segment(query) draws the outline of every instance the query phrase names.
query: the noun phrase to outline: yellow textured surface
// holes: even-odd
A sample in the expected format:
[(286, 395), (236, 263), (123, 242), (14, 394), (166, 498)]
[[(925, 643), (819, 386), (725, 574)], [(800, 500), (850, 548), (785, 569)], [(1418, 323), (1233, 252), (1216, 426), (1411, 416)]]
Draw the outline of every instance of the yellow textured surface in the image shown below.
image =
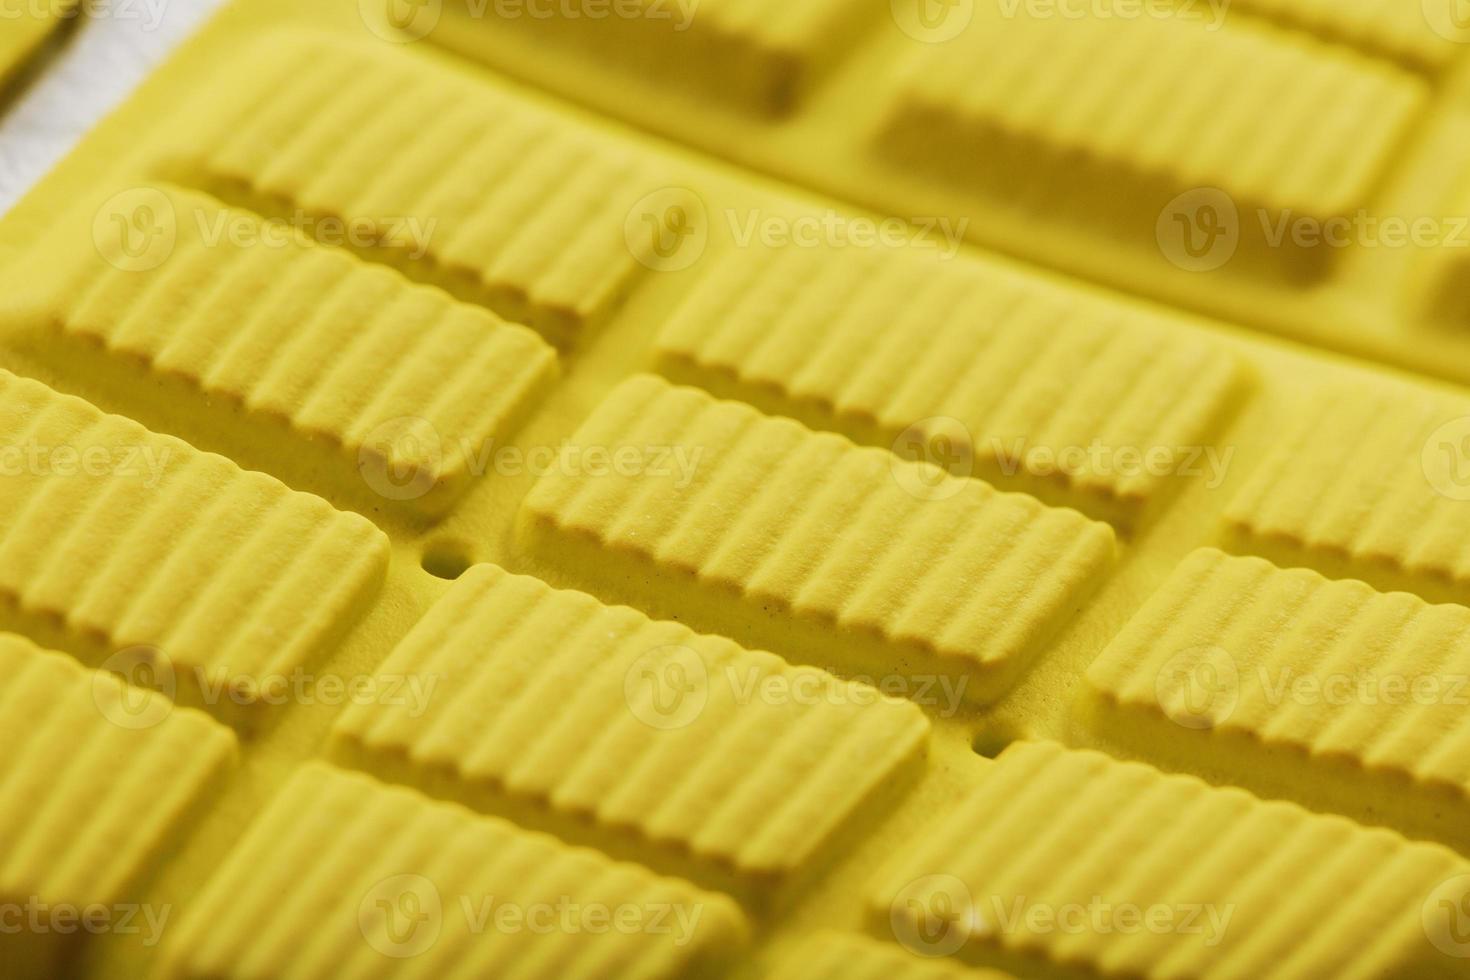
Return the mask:
[[(361, 516), (338, 512), (322, 501), (168, 437), (156, 436), (127, 419), (102, 414), (81, 399), (59, 395), (42, 385), (0, 371), (0, 429), (9, 461), (44, 447), (53, 468), (21, 466), (0, 482), (0, 592), (15, 617), (53, 619), (74, 634), (98, 636), (113, 650), (144, 645), (161, 650), (159, 670), (194, 696), (222, 683), (245, 702), (257, 700), (259, 680), (302, 665), (319, 652), (370, 599), (384, 575), (386, 538)], [(88, 460), (104, 464), (89, 472)]]
[(1235, 0), (1236, 7), (1358, 47), (1367, 51), (1405, 60), (1415, 65), (1435, 70), (1444, 69), (1454, 58), (1459, 46), (1470, 38), (1454, 0), (1424, 0), (1419, 4), (1400, 3), (1395, 0)]
[(1087, 677), (1107, 707), (1117, 708), (1119, 738), (1146, 738), (1175, 722), (1217, 742), (1222, 764), (1244, 766), (1236, 780), (1267, 779), (1273, 765), (1307, 776), (1343, 769), (1338, 808), (1397, 813), (1426, 833), (1465, 849), (1470, 783), (1470, 719), (1462, 703), (1470, 698), (1470, 609), (1455, 605), (1430, 605), (1409, 593), (1380, 594), (1359, 581), (1329, 581), (1309, 570), (1282, 571), (1261, 558), (1232, 558), (1207, 548), (1188, 558), (1091, 667)]
[[(67, 656), (43, 650), (21, 637), (0, 633), (0, 730), (7, 748), (0, 760), (0, 833), (7, 844), (0, 856), (0, 899), (9, 911), (29, 902), (75, 907), (110, 906), (134, 898), (151, 864), (168, 851), (189, 813), (235, 759), (235, 739), (228, 729), (189, 709), (172, 711), (163, 695), (132, 689), (109, 673), (89, 671)], [(20, 917), (7, 910), (5, 925), (6, 973), (11, 976), (45, 976), (60, 951), (46, 948), (56, 935), (25, 935)]]
[[(292, 978), (380, 975), (393, 960), (380, 950), (398, 947), (403, 963), (392, 975), (543, 978), (593, 978), (613, 974), (653, 978), (675, 977), (718, 961), (744, 941), (747, 923), (730, 900), (522, 829), (356, 775), (315, 764), (305, 767), (250, 828), (182, 926), (177, 956), (163, 973), (172, 977)], [(474, 914), (496, 916), (496, 902), (512, 908), (555, 907), (560, 900), (582, 910), (631, 908), (670, 917), (669, 935), (622, 931), (604, 923), (604, 934), (544, 934), (528, 929), (495, 942), (477, 942)], [(401, 956), (420, 944), (425, 955)]]
[(1279, 435), (1274, 448), (1231, 503), (1224, 517), (1230, 533), (1250, 540), (1244, 547), (1281, 557), (1282, 562), (1317, 564), (1330, 573), (1347, 564), (1354, 574), (1391, 588), (1413, 587), (1434, 596), (1466, 602), (1470, 597), (1470, 552), (1464, 544), (1470, 535), (1470, 477), (1466, 467), (1469, 432), (1460, 432), (1455, 420), (1470, 416), (1470, 400), (1455, 401), (1363, 387), (1332, 387), (1310, 392)]
[(658, 339), (662, 371), (819, 427), (838, 429), (857, 441), (902, 451), (905, 435), (923, 443), (938, 437), (952, 439), (956, 456), (973, 459), (977, 475), (1125, 524), (1164, 493), (1168, 480), (1148, 473), (1120, 474), (1100, 469), (1084, 456), (1072, 467), (1053, 469), (1026, 451), (1035, 446), (1085, 446), (1095, 440), (1111, 446), (1188, 447), (1204, 442), (1226, 407), (1241, 372), (1234, 356), (1198, 337), (1184, 336), (1167, 320), (1153, 322), (1106, 303), (1094, 303), (999, 268), (965, 268), (900, 252), (832, 252), (791, 247), (743, 252), (710, 270)]
[[(1090, 4), (712, 1), (553, 4), (234, 0), (0, 221), (0, 767), (0, 930), (0, 973), (94, 977), (1040, 977), (1048, 980), (1470, 977), (1470, 396), (1462, 250), (1453, 244), (1371, 245), (1358, 218), (1466, 219), (1470, 74), (1451, 3), (1167, 2), (1104, 18)], [(1291, 231), (1347, 218), (1347, 246), (1316, 245)], [(99, 928), (63, 929), (92, 903), (110, 909)]]
[[(510, 795), (543, 801), (558, 812), (589, 815), (606, 830), (624, 828), (750, 875), (783, 875), (796, 870), (871, 793), (922, 754), (928, 726), (920, 709), (807, 668), (791, 668), (774, 655), (748, 652), (721, 638), (698, 635), (678, 623), (656, 623), (631, 608), (607, 608), (585, 594), (552, 590), (538, 581), (483, 564), (466, 573), (382, 665), (383, 675), (441, 677), (445, 686), (425, 709), (354, 706), (339, 719), (333, 734), (344, 745), (384, 759), (404, 758), (419, 772), (450, 771), (468, 787), (493, 786)], [(814, 703), (772, 704), (753, 693), (773, 683), (818, 693)], [(680, 701), (666, 702), (656, 684), (666, 672), (682, 675), (687, 686)], [(563, 686), (575, 677), (579, 693), (569, 698)]]
[(872, 939), (853, 934), (821, 933), (794, 948), (770, 973), (771, 980), (1005, 980), (1011, 975), (992, 970), (971, 970), (942, 959), (924, 959)]
[[(1241, 207), (1326, 221), (1363, 206), (1424, 100), (1425, 86), (1408, 73), (1356, 55), (1308, 43), (1272, 28), (1228, 20), (1216, 31), (1184, 19), (1010, 18), (1002, 5), (981, 4), (973, 27), (936, 52), (914, 50), (881, 138), (916, 166), (964, 167), (954, 178), (982, 194), (1023, 201), (1074, 222), (1103, 222), (1112, 234), (1140, 231), (1152, 242), (1156, 217), (1174, 196), (1202, 186), (1221, 190)], [(1157, 125), (1161, 109), (1138, 91), (1167, 95), (1171, 125)], [(1290, 263), (1300, 256), (1290, 248), (1274, 250), (1272, 263)], [(1293, 86), (1292, 99), (1280, 98), (1282, 86)]]
[(1039, 643), (1095, 584), (1113, 555), (1114, 537), (1109, 527), (1020, 495), (1000, 494), (983, 482), (952, 477), (930, 463), (904, 460), (729, 402), (647, 375), (632, 379), (612, 393), (572, 441), (611, 449), (652, 445), (704, 451), (696, 479), (682, 487), (680, 476), (544, 476), (526, 499), (527, 536), (571, 577), (593, 577), (592, 566), (572, 545), (582, 537), (605, 554), (605, 574), (620, 575), (620, 562), (649, 567), (670, 579), (670, 589), (687, 583), (725, 596), (729, 619), (784, 617), (811, 637), (807, 650), (828, 662), (922, 658), (944, 673), (974, 674), (970, 695), (983, 701), (1001, 694)]
[[(39, 256), (65, 255), (70, 263), (20, 263), (0, 278), (17, 318), (59, 327), (63, 339), (92, 341), (113, 354), (120, 374), (141, 359), (152, 371), (188, 379), (202, 394), (236, 401), (263, 426), (282, 419), (304, 440), (321, 438), (341, 446), (348, 470), (361, 466), (384, 476), (408, 470), (424, 491), (415, 502), (442, 508), (466, 487), (470, 462), (458, 448), (506, 437), (556, 370), (555, 351), (524, 327), (507, 324), (481, 308), (453, 302), (440, 290), (409, 284), (393, 273), (343, 252), (300, 242), (281, 247), (212, 239), (209, 219), (219, 216), (255, 226), (259, 219), (197, 194), (168, 189), (147, 197), (172, 229), (173, 251), (153, 276), (141, 276), (131, 262), (114, 262), (91, 246), (91, 229), (82, 221), (60, 223), (57, 238)], [(442, 442), (431, 452), (427, 440), (405, 439), (419, 429), (436, 434)]]
[[(1199, 781), (1052, 745), (1017, 743), (1000, 756), (973, 791), (876, 879), (869, 896), (873, 916), (938, 946), (959, 938), (959, 952), (1037, 960), (1102, 976), (1283, 977), (1446, 976), (1453, 967), (1425, 935), (1420, 907), (1441, 883), (1464, 874), (1469, 865), (1446, 848), (1408, 843), (1392, 832), (1364, 829), (1341, 817), (1317, 816), (1291, 804), (1262, 802), (1240, 790), (1212, 788)], [(1031, 911), (1089, 903), (1082, 929), (1056, 928)], [(1147, 915), (1162, 907), (1178, 915), (1171, 929), (1145, 930), (1118, 916), (1126, 906)]]
[[(376, 221), (380, 235), (363, 249), (461, 297), (482, 303), (511, 319), (529, 323), (560, 344), (570, 344), (613, 306), (644, 270), (625, 245), (621, 221), (654, 180), (640, 152), (560, 123), (549, 114), (485, 90), (409, 52), (384, 60), (369, 36), (342, 40), (287, 36), (249, 45), (221, 67), (207, 103), (208, 129), (165, 151), (182, 180), (194, 180), (228, 198), (283, 217), (298, 208), (317, 217)], [(432, 215), (433, 228), (392, 227), (391, 218)], [(425, 129), (424, 100), (453, 106)], [(223, 105), (221, 83), (232, 95)]]

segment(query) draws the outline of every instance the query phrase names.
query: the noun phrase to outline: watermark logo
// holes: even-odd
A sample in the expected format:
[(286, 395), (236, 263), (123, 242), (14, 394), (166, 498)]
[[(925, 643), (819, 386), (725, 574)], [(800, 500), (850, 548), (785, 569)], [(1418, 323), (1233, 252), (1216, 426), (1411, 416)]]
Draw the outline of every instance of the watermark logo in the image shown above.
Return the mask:
[(374, 427), (363, 440), (358, 453), (359, 474), (372, 491), (385, 499), (402, 502), (422, 498), (434, 488), (443, 469), (444, 453), (442, 441), (436, 428), (422, 417), (404, 416), (386, 421)]
[(463, 0), (465, 13), (472, 19), (483, 19), (489, 16), (508, 21), (531, 20), (544, 21), (554, 19), (566, 21), (642, 20), (665, 25), (674, 33), (688, 32), (702, 0)]
[(921, 877), (904, 886), (894, 898), (890, 907), (890, 925), (894, 936), (903, 947), (916, 955), (935, 958), (949, 956), (959, 951), (972, 937), (984, 931), (984, 924), (977, 910), (969, 887), (960, 879), (952, 875), (936, 874)]
[(890, 0), (891, 14), (899, 29), (907, 36), (922, 43), (939, 44), (955, 39), (969, 27), (975, 15), (975, 0)]
[(695, 936), (704, 905), (661, 902), (608, 904), (581, 902), (565, 895), (546, 901), (523, 903), (505, 900), (493, 894), (445, 894), (429, 879), (419, 874), (403, 873), (384, 878), (367, 891), (359, 903), (358, 924), (365, 941), (377, 952), (397, 960), (419, 956), (431, 949), (454, 918), (454, 928), (475, 937), (491, 933), (502, 935), (603, 935), (611, 933), (667, 937), (676, 948), (687, 945)]
[(88, 21), (115, 20), (139, 24), (141, 32), (150, 33), (156, 31), (166, 16), (170, 0), (0, 0), (0, 23), (24, 18), (35, 19), (68, 20), (83, 18)]
[(155, 646), (138, 645), (123, 649), (107, 658), (93, 676), (92, 689), (94, 702), (102, 716), (118, 727), (131, 730), (142, 730), (154, 727), (166, 720), (172, 712), (177, 689), (177, 677), (170, 659)]
[(669, 645), (651, 650), (636, 659), (625, 674), (624, 691), (626, 701), (632, 714), (646, 725), (659, 730), (674, 730), (684, 728), (693, 723), (703, 712), (708, 702), (710, 687), (708, 668), (698, 652), (684, 645)]
[(1452, 877), (1434, 890), (1421, 906), (1421, 921), (1426, 934), (1435, 948), (1448, 956), (1460, 959), (1470, 958), (1470, 874)]
[(816, 707), (867, 707), (890, 700), (904, 700), (929, 709), (942, 718), (955, 717), (964, 703), (969, 676), (922, 674), (855, 675), (839, 681), (823, 671), (805, 668), (776, 672), (756, 664), (731, 661), (711, 666), (698, 652), (686, 646), (673, 645), (652, 649), (635, 660), (624, 674), (624, 696), (631, 714), (656, 730), (684, 729), (700, 718), (713, 698), (741, 709), (753, 705)]
[(376, 36), (383, 40), (395, 43), (411, 43), (424, 38), (436, 28), (442, 16), (443, 0), (358, 0), (359, 14), (366, 27)]
[(1470, 501), (1470, 415), (1447, 422), (1434, 431), (1424, 444), (1421, 456), (1421, 462), (1424, 474), (1431, 487), (1442, 496), (1457, 501)]
[(873, 250), (906, 248), (937, 252), (942, 260), (949, 261), (959, 253), (970, 223), (968, 218), (953, 219), (945, 216), (890, 217), (878, 219), (829, 210), (792, 216), (752, 210), (725, 209), (724, 218), (735, 246), (742, 249), (757, 246), (767, 249), (795, 248), (832, 250), (843, 249)]
[(1403, 706), (1470, 708), (1470, 674), (1442, 672), (1403, 673), (1369, 668), (1327, 672), (1301, 671), (1290, 665), (1262, 663), (1243, 670), (1235, 658), (1218, 646), (1196, 646), (1171, 657), (1156, 675), (1156, 697), (1166, 716), (1184, 728), (1209, 730), (1228, 722), (1248, 691), (1250, 701), (1275, 709), (1288, 704), (1307, 707)]
[(1209, 272), (1221, 268), (1233, 258), (1239, 246), (1240, 236), (1240, 218), (1237, 206), (1228, 194), (1218, 188), (1195, 188), (1174, 198), (1161, 212), (1156, 223), (1156, 239), (1162, 254), (1175, 266), (1190, 272)]
[(1203, 478), (1206, 489), (1217, 490), (1225, 481), (1235, 454), (1235, 447), (1194, 446), (1111, 446), (1096, 438), (1087, 445), (1060, 446), (1032, 444), (1023, 436), (1007, 442), (996, 437), (990, 440), (989, 450), (1004, 476), (1013, 477), (1023, 470), (1030, 475), (1041, 477), (1060, 475), (1073, 479), (1087, 475), (1126, 480), (1142, 478)]
[(683, 491), (693, 484), (703, 462), (705, 447), (657, 444), (585, 445), (570, 443), (525, 446), (497, 445), (493, 439), (480, 442), (464, 437), (447, 438), (426, 418), (405, 415), (379, 424), (368, 433), (358, 450), (358, 473), (373, 492), (394, 502), (416, 500), (433, 490), (445, 472), (453, 469), (476, 479), (492, 473), (509, 479), (529, 475), (537, 479), (553, 475), (583, 478), (652, 478), (672, 481), (673, 488)]
[(1169, 719), (1182, 727), (1198, 730), (1214, 729), (1229, 719), (1238, 705), (1240, 694), (1240, 678), (1238, 666), (1229, 652), (1218, 646), (1205, 645), (1191, 648), (1176, 654), (1161, 668), (1156, 677), (1156, 695), (1160, 706)]
[(158, 268), (173, 252), (178, 238), (178, 218), (170, 198), (157, 188), (139, 187), (120, 192), (106, 201), (94, 216), (93, 242), (102, 258), (117, 269), (128, 272), (143, 272)]
[(432, 881), (418, 874), (399, 874), (379, 880), (363, 897), (359, 906), (358, 924), (362, 934), (370, 946), (383, 955), (398, 959), (415, 957), (429, 950), (439, 938), (443, 925), (443, 909), (440, 893)]
[(630, 252), (639, 263), (652, 270), (662, 272), (674, 272), (686, 270), (698, 262), (707, 249), (710, 232), (708, 212), (701, 198), (690, 190), (678, 187), (669, 187), (652, 192), (636, 202), (626, 215), (624, 226), (625, 243)]
[(1421, 8), (1426, 22), (1434, 33), (1445, 40), (1457, 43), (1470, 43), (1470, 0), (1421, 0)]
[(974, 443), (968, 428), (956, 418), (937, 416), (918, 421), (904, 429), (893, 442), (890, 469), (893, 480), (907, 493), (920, 500), (933, 501), (948, 499), (966, 489), (964, 479), (973, 475), (975, 463)]

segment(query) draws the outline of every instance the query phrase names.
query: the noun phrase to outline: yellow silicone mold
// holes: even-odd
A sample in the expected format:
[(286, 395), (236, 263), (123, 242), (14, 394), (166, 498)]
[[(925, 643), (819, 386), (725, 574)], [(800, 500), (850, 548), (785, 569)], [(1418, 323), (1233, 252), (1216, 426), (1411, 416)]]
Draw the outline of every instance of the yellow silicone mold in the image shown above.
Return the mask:
[(234, 0), (0, 221), (0, 821), (0, 946), (7, 975), (106, 977), (1040, 977), (1052, 980), (1470, 976), (1470, 593), (1470, 343), (1453, 245), (1322, 248), (1289, 229), (1366, 216), (1451, 216), (1470, 172), (1465, 58), (1451, 5), (1250, 0), (1142, 5), (1139, 17), (1047, 16), (1046, 5), (632, 0), (548, 5)]

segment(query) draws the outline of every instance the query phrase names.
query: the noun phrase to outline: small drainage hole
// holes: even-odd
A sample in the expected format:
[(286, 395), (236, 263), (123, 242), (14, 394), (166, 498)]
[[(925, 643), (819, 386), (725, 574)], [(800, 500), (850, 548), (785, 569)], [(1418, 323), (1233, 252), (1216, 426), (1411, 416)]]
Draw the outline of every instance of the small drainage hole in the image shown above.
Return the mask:
[(436, 577), (453, 581), (465, 573), (474, 563), (469, 555), (469, 551), (462, 543), (454, 541), (440, 541), (429, 545), (422, 558), (422, 568)]

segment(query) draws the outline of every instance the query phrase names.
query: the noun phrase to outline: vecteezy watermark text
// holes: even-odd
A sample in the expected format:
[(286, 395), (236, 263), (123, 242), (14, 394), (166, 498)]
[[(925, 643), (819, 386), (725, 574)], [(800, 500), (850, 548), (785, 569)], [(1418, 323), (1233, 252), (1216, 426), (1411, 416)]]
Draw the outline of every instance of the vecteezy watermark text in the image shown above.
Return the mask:
[(70, 444), (52, 445), (27, 441), (19, 444), (0, 446), (0, 478), (12, 478), (20, 476), (114, 478), (140, 480), (147, 489), (155, 489), (159, 484), (174, 454), (167, 444), (110, 445), (75, 446)]
[(227, 667), (176, 664), (162, 650), (152, 646), (133, 646), (111, 655), (93, 679), (93, 698), (100, 713), (116, 725), (130, 729), (147, 729), (163, 722), (172, 711), (181, 685), (188, 685), (193, 695), (209, 706), (233, 705), (323, 705), (327, 706), (364, 705), (401, 709), (408, 717), (418, 719), (426, 713), (443, 677), (437, 674), (384, 672), (352, 674), (314, 673), (298, 667), (286, 672), (232, 671)]
[(41, 19), (64, 20), (83, 18), (89, 21), (114, 20), (140, 23), (143, 32), (153, 32), (160, 26), (166, 15), (170, 0), (0, 0), (0, 27), (6, 22), (22, 19)]
[(969, 677), (932, 674), (859, 675), (840, 680), (816, 669), (774, 673), (754, 665), (731, 662), (713, 663), (692, 647), (677, 644), (653, 648), (631, 662), (624, 675), (624, 696), (631, 714), (652, 728), (666, 731), (686, 728), (701, 717), (712, 699), (742, 707), (754, 704), (811, 706), (826, 705), (872, 705), (888, 699), (904, 699), (931, 709), (942, 717), (953, 717), (961, 708)]
[(951, 874), (933, 874), (917, 878), (900, 889), (890, 905), (890, 925), (897, 941), (912, 952), (925, 957), (951, 956), (971, 941), (1007, 935), (1128, 935), (1147, 934), (1195, 938), (1205, 948), (1222, 943), (1235, 913), (1235, 905), (1203, 902), (1153, 902), (1121, 901), (1101, 895), (1078, 895), (1074, 901), (1041, 901), (1015, 894), (976, 896), (964, 881)]
[(445, 894), (434, 881), (422, 875), (407, 873), (381, 879), (366, 892), (359, 905), (359, 927), (366, 942), (384, 956), (403, 959), (420, 955), (432, 948), (446, 927), (476, 935), (644, 935), (664, 938), (675, 947), (685, 947), (694, 937), (705, 910), (701, 903), (659, 902), (604, 903), (580, 901), (566, 894), (528, 903), (483, 893)]
[(645, 477), (671, 480), (675, 489), (684, 490), (694, 482), (706, 449), (701, 446), (651, 444), (589, 445), (570, 443), (525, 446), (499, 445), (492, 439), (479, 442), (468, 438), (446, 439), (430, 421), (412, 415), (381, 422), (365, 437), (358, 454), (359, 473), (373, 491), (386, 499), (404, 501), (421, 498), (436, 486), (437, 474), (453, 466), (474, 479), (490, 474), (512, 478), (527, 475), (537, 478), (553, 475), (594, 478), (626, 478)]
[(0, 902), (0, 937), (24, 934), (42, 935), (109, 934), (140, 937), (143, 947), (152, 948), (158, 944), (172, 912), (172, 906), (128, 903), (79, 905), (44, 901), (37, 896), (29, 896), (24, 902)]
[(1223, 647), (1208, 645), (1184, 649), (1170, 658), (1157, 673), (1155, 694), (1160, 708), (1169, 719), (1186, 729), (1209, 730), (1227, 723), (1245, 696), (1276, 709), (1284, 705), (1344, 707), (1353, 706), (1445, 706), (1470, 709), (1470, 675), (1453, 672), (1396, 672), (1366, 666), (1359, 669), (1316, 673), (1303, 671), (1291, 665), (1256, 663), (1243, 668), (1239, 660)]

